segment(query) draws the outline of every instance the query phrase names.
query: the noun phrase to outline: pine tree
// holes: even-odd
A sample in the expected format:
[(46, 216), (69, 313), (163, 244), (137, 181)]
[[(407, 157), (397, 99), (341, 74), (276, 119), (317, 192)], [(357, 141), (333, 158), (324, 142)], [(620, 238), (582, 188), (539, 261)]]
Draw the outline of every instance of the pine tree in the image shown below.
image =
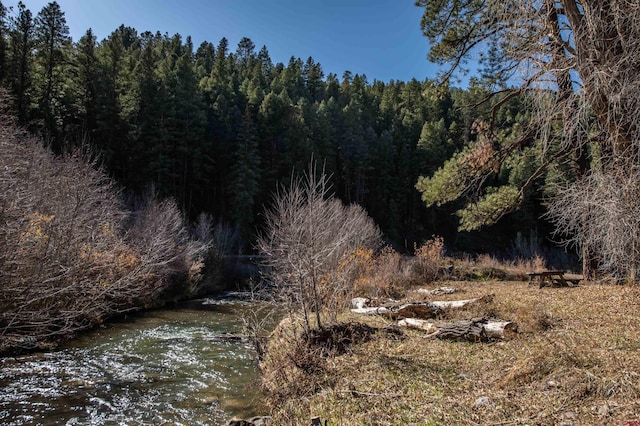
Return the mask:
[(63, 66), (68, 62), (64, 48), (68, 46), (71, 41), (65, 16), (58, 3), (54, 1), (46, 5), (38, 14), (34, 22), (37, 42), (37, 57), (40, 65), (38, 69), (39, 79), (39, 104), (38, 108), (39, 118), (43, 120), (42, 131), (45, 139), (51, 142), (54, 152), (59, 153), (63, 151), (63, 143), (60, 126), (60, 108), (61, 98), (63, 94), (62, 81), (64, 77)]
[(242, 125), (237, 137), (232, 146), (231, 166), (228, 187), (228, 194), (230, 198), (231, 217), (234, 223), (241, 231), (245, 237), (250, 237), (253, 233), (251, 226), (254, 220), (254, 209), (260, 188), (260, 160), (254, 119), (248, 109), (243, 116)]
[(194, 58), (195, 60), (195, 73), (199, 81), (205, 77), (210, 76), (213, 66), (215, 58), (215, 48), (213, 44), (209, 42), (203, 41), (196, 51)]
[(310, 103), (323, 101), (325, 93), (324, 74), (321, 65), (315, 62), (312, 57), (309, 57), (305, 63), (303, 69), (303, 76), (307, 93), (309, 97)]
[(97, 39), (90, 28), (80, 39), (76, 47), (76, 53), (75, 57), (76, 67), (76, 81), (78, 101), (78, 118), (80, 125), (79, 132), (85, 137), (89, 138), (90, 142), (95, 142), (95, 134), (97, 127), (98, 88), (101, 83), (101, 77), (98, 60), (96, 55)]
[(8, 44), (7, 43), (9, 35), (7, 18), (8, 18), (7, 14), (8, 10), (0, 0), (0, 84), (4, 84), (5, 80), (7, 77), (7, 68), (8, 64), (7, 57)]
[(15, 108), (19, 122), (23, 125), (28, 124), (31, 112), (31, 103), (33, 72), (33, 51), (35, 46), (34, 29), (34, 24), (32, 14), (21, 1), (18, 5), (17, 16), (11, 19), (10, 23), (11, 27), (10, 34), (10, 70), (9, 81), (15, 100)]

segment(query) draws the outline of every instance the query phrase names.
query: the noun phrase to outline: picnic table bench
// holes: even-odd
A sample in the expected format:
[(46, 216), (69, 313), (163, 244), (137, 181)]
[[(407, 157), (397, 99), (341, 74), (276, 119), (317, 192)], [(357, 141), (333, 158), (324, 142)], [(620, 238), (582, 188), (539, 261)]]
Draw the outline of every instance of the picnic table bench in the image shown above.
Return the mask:
[(547, 286), (556, 287), (572, 287), (577, 286), (581, 278), (570, 277), (564, 277), (567, 271), (561, 270), (549, 270), (551, 271), (532, 272), (528, 273), (529, 279), (529, 285), (538, 283), (540, 288)]

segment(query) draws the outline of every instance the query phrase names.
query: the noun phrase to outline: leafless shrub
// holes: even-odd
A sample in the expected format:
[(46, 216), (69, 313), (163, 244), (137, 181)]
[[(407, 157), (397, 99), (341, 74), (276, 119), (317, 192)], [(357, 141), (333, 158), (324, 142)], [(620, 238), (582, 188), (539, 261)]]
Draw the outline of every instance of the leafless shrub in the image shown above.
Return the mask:
[(417, 260), (416, 265), (417, 273), (424, 282), (429, 283), (436, 281), (444, 262), (444, 238), (435, 236), (432, 239), (427, 241), (420, 246), (415, 246), (415, 255)]
[(214, 236), (213, 233), (214, 229), (212, 219), (210, 215), (202, 211), (198, 217), (193, 227), (193, 236), (196, 240), (206, 244), (212, 244)]
[(240, 240), (240, 232), (238, 227), (230, 225), (222, 220), (220, 220), (215, 226), (213, 230), (213, 243), (223, 255), (238, 254), (241, 245)]
[[(156, 290), (141, 292), (148, 298), (150, 294), (157, 296), (176, 280), (180, 283), (187, 282), (189, 277), (197, 278), (198, 269), (203, 266), (202, 262), (209, 245), (208, 243), (191, 239), (188, 233), (182, 216), (177, 206), (173, 200), (166, 200), (160, 201), (153, 197), (145, 201), (144, 207), (138, 212), (134, 213), (134, 221), (126, 236), (126, 242), (140, 254), (141, 266), (145, 267), (141, 273), (148, 277), (152, 277), (158, 287)], [(177, 288), (176, 293), (180, 294), (184, 291)], [(197, 270), (192, 270), (192, 266), (196, 266)]]
[(273, 205), (266, 213), (266, 231), (258, 238), (257, 248), (267, 259), (267, 263), (270, 268), (270, 278), (280, 296), (292, 310), (301, 312), (304, 317), (306, 329), (311, 328), (310, 317), (314, 311), (317, 325), (321, 326), (321, 310), (332, 307), (332, 303), (340, 293), (347, 291), (345, 282), (333, 281), (340, 263), (357, 247), (367, 247), (379, 243), (380, 231), (363, 209), (356, 205), (346, 206), (330, 195), (328, 177), (324, 172), (318, 173), (313, 162), (304, 176), (292, 179), (289, 187), (283, 189), (275, 195)]
[(152, 200), (137, 214), (132, 226), (127, 233), (128, 216), (111, 181), (83, 153), (77, 152), (63, 158), (56, 158), (37, 141), (18, 129), (6, 115), (0, 114), (0, 269), (0, 352), (18, 349), (43, 348), (100, 322), (115, 313), (141, 308), (157, 302), (156, 297), (166, 291), (169, 284), (178, 282), (174, 277), (197, 279), (198, 262), (208, 245), (188, 239), (180, 213), (173, 203)]
[(549, 214), (556, 225), (559, 232), (566, 237), (567, 244), (574, 244), (580, 247), (587, 246), (599, 255), (598, 262), (601, 272), (610, 274), (616, 278), (634, 280), (640, 275), (640, 213), (638, 206), (640, 199), (640, 173), (636, 171), (626, 176), (613, 176), (609, 174), (594, 173), (577, 182), (558, 190), (557, 195), (549, 205)]

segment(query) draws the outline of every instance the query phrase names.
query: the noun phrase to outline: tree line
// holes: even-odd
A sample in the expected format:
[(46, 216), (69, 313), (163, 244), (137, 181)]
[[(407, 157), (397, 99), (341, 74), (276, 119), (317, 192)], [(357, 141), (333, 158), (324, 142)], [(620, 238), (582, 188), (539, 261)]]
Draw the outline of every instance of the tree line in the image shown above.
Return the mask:
[[(0, 6), (0, 81), (10, 92), (19, 124), (43, 138), (56, 155), (89, 145), (109, 175), (130, 192), (143, 194), (152, 183), (161, 197), (173, 197), (189, 219), (204, 211), (237, 231), (248, 248), (261, 221), (261, 213), (279, 184), (304, 171), (312, 157), (323, 164), (331, 179), (332, 189), (343, 202), (363, 205), (391, 242), (406, 247), (439, 233), (465, 251), (484, 245), (482, 237), (457, 233), (458, 220), (452, 214), (463, 205), (426, 207), (415, 187), (419, 177), (431, 175), (455, 153), (477, 139), (484, 121), (492, 117), (508, 136), (528, 117), (526, 103), (517, 97), (501, 104), (496, 116), (491, 110), (496, 103), (479, 104), (490, 90), (481, 80), (474, 80), (468, 89), (453, 88), (430, 80), (370, 82), (366, 76), (345, 71), (342, 76), (326, 74), (316, 60), (291, 57), (287, 64), (273, 62), (265, 45), (259, 50), (251, 39), (243, 38), (234, 49), (224, 37), (216, 44), (206, 41), (195, 47), (190, 37), (141, 31), (122, 25), (102, 41), (89, 29), (77, 42), (71, 39), (63, 10), (53, 1), (35, 15), (21, 2), (14, 11)], [(517, 230), (539, 229), (540, 236), (549, 230), (539, 218), (541, 190), (534, 188), (529, 195), (529, 204), (503, 226), (488, 246), (506, 245)], [(534, 158), (523, 154), (520, 160), (494, 179), (505, 181), (516, 179)]]

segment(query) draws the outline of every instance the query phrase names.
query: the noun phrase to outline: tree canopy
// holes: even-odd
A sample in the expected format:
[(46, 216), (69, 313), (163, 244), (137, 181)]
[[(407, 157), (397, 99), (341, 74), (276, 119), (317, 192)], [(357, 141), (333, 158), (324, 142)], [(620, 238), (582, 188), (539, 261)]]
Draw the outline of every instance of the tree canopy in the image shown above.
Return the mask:
[[(450, 245), (464, 251), (489, 250), (508, 246), (521, 226), (546, 232), (546, 222), (538, 218), (541, 206), (536, 194), (544, 190), (539, 178), (532, 180), (523, 202), (521, 189), (547, 151), (534, 143), (528, 124), (534, 112), (532, 99), (492, 97), (490, 106), (480, 102), (491, 94), (485, 82), (475, 82), (466, 90), (430, 81), (370, 81), (367, 76), (346, 71), (340, 76), (326, 72), (314, 58), (291, 58), (284, 63), (273, 63), (266, 46), (259, 47), (247, 37), (233, 47), (225, 37), (215, 43), (206, 41), (195, 47), (189, 36), (140, 30), (122, 25), (101, 41), (90, 29), (78, 40), (70, 40), (63, 12), (54, 1), (33, 15), (24, 4), (5, 12), (1, 36), (6, 51), (7, 71), (0, 83), (8, 88), (19, 123), (41, 137), (59, 154), (90, 145), (103, 167), (129, 193), (144, 194), (152, 184), (161, 197), (172, 197), (192, 220), (203, 212), (232, 227), (243, 240), (234, 248), (248, 250), (257, 229), (264, 224), (263, 210), (279, 184), (304, 171), (312, 156), (324, 165), (336, 196), (346, 204), (360, 203), (380, 226), (390, 243), (409, 248), (435, 234), (443, 235)], [(431, 175), (453, 156), (467, 160), (467, 169), (491, 152), (503, 153), (504, 160), (483, 169), (474, 179), (488, 186), (511, 185), (511, 191), (496, 191), (485, 208), (477, 209), (464, 220), (470, 224), (480, 221), (483, 211), (492, 211), (495, 218), (512, 209), (513, 202), (524, 208), (489, 232), (499, 238), (485, 245), (483, 239), (456, 232), (457, 221), (450, 214), (465, 207), (458, 201), (426, 208), (414, 186), (420, 175)], [(449, 182), (447, 190), (464, 196), (483, 196), (461, 180), (459, 189)], [(48, 21), (54, 35), (48, 39), (43, 31)], [(499, 201), (505, 206), (501, 211), (492, 208)], [(508, 148), (528, 136), (517, 148)]]
[[(555, 0), (502, 2), (495, 0), (431, 1), (419, 0), (415, 3), (424, 9), (421, 28), (431, 44), (429, 57), (436, 62), (449, 65), (445, 80), (476, 54), (484, 67), (480, 82), (486, 89), (486, 100), (490, 108), (486, 117), (487, 127), (469, 144), (430, 178), (420, 178), (417, 186), (427, 204), (436, 204), (468, 195), (468, 204), (460, 212), (463, 229), (471, 229), (492, 223), (525, 203), (536, 185), (544, 185), (544, 193), (550, 196), (550, 218), (555, 219), (559, 231), (581, 246), (587, 275), (591, 264), (611, 265), (603, 239), (618, 238), (611, 235), (589, 236), (590, 224), (584, 219), (589, 215), (592, 201), (573, 197), (571, 219), (561, 207), (563, 197), (595, 182), (593, 175), (629, 176), (638, 165), (640, 144), (637, 125), (640, 115), (638, 88), (640, 75), (637, 71), (640, 58), (640, 10), (635, 3), (615, 0), (584, 1), (576, 0)], [(526, 120), (517, 120), (505, 129), (498, 116), (503, 106), (517, 97), (528, 106)], [(624, 275), (630, 272), (626, 267), (600, 269)], [(444, 185), (453, 185), (445, 190), (438, 190)]]

